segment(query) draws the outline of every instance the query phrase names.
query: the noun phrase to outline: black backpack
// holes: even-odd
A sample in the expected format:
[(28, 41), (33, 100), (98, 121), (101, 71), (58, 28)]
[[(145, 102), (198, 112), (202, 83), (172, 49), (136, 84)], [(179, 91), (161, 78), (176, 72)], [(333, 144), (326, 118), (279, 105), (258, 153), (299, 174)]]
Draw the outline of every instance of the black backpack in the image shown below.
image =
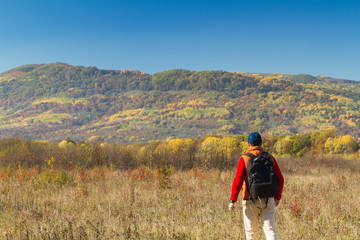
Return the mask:
[[(275, 173), (273, 160), (267, 152), (262, 152), (262, 154), (258, 156), (253, 155), (255, 154), (250, 153), (244, 154), (250, 158), (247, 163), (247, 169), (248, 186), (247, 186), (249, 193), (251, 201), (258, 198), (267, 198), (276, 196), (279, 192), (279, 182)], [(266, 205), (267, 207), (267, 200)]]

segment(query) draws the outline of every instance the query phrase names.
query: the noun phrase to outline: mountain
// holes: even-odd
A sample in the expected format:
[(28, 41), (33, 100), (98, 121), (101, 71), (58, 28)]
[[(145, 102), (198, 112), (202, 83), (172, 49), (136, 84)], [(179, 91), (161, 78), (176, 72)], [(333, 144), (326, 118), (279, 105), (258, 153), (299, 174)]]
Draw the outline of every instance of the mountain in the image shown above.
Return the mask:
[(62, 63), (26, 65), (9, 70), (0, 75), (0, 124), (1, 138), (18, 136), (32, 139), (58, 141), (65, 139), (80, 141), (99, 138), (105, 141), (129, 142), (144, 141), (174, 137), (178, 138), (202, 136), (210, 134), (244, 134), (254, 130), (269, 135), (287, 135), (308, 132), (319, 129), (335, 128), (341, 134), (350, 134), (356, 138), (360, 139), (360, 82), (342, 79), (302, 74), (295, 75), (275, 73), (242, 73), (219, 71), (193, 71), (178, 69), (161, 72), (151, 75), (143, 72), (130, 70), (104, 70), (93, 67), (74, 66)]

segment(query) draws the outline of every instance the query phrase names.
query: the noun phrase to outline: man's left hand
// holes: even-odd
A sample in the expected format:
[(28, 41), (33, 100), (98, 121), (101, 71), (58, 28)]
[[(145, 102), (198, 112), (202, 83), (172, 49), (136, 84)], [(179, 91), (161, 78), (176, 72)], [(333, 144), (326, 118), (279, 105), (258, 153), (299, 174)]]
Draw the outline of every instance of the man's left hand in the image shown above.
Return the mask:
[(228, 209), (229, 207), (229, 211), (233, 211), (235, 209), (235, 205), (234, 204), (236, 203), (230, 203)]

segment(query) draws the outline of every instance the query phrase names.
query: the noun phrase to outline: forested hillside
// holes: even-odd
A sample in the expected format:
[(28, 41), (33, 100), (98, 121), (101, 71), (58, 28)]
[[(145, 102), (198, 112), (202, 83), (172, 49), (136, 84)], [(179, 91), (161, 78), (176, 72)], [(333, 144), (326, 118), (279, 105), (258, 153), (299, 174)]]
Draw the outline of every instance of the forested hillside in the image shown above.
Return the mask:
[(0, 124), (1, 138), (18, 136), (33, 139), (45, 139), (55, 141), (66, 139), (81, 141), (100, 139), (107, 141), (127, 142), (144, 141), (174, 137), (178, 138), (204, 136), (211, 134), (245, 134), (251, 131), (257, 131), (269, 135), (290, 135), (324, 129), (336, 129), (339, 134), (350, 134), (356, 139), (360, 139), (360, 82), (320, 76), (316, 77), (307, 75), (233, 73), (222, 71), (191, 71), (179, 69), (162, 72), (151, 75), (143, 72), (130, 70), (103, 70), (92, 67), (73, 66), (61, 63), (37, 65), (25, 65), (0, 74)]

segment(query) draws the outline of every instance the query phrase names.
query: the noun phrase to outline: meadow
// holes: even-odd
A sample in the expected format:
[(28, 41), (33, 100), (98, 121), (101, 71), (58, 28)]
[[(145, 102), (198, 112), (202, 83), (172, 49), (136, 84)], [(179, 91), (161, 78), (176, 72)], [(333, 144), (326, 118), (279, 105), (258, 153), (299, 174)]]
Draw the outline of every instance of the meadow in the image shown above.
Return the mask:
[[(56, 159), (50, 158), (42, 168), (36, 165), (24, 168), (21, 164), (3, 166), (0, 170), (0, 239), (246, 239), (243, 227), (240, 201), (236, 205), (236, 211), (228, 212), (228, 206), (232, 182), (236, 168), (227, 170), (207, 169), (199, 167), (186, 170), (177, 170), (167, 165), (157, 168), (140, 166), (130, 169), (120, 169), (111, 164), (107, 166), (96, 166), (88, 168), (60, 167), (56, 165)], [(360, 161), (343, 158), (339, 156), (326, 157), (279, 157), (278, 161), (285, 179), (283, 198), (277, 209), (277, 228), (279, 239), (360, 239), (360, 185)]]

